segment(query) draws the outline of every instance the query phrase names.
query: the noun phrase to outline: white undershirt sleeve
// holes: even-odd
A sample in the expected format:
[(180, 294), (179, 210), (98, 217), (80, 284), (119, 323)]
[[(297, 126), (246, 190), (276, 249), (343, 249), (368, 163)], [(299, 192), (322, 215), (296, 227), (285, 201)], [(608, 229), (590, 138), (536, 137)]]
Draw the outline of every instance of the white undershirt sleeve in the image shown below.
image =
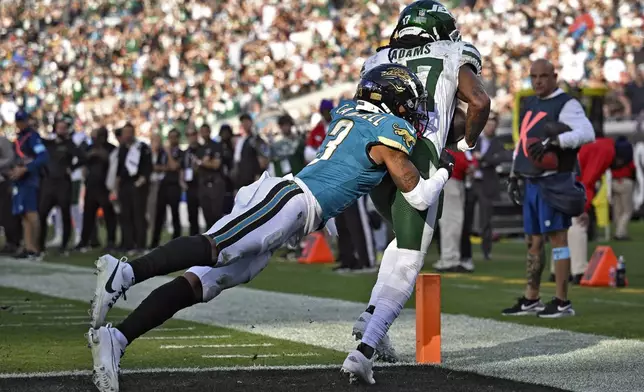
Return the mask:
[(578, 148), (585, 144), (593, 142), (595, 139), (595, 133), (592, 125), (587, 117), (583, 108), (579, 101), (575, 99), (570, 99), (563, 107), (559, 116), (559, 121), (567, 125), (571, 128), (571, 131), (566, 132), (559, 135), (558, 136), (560, 147), (566, 149), (571, 149)]

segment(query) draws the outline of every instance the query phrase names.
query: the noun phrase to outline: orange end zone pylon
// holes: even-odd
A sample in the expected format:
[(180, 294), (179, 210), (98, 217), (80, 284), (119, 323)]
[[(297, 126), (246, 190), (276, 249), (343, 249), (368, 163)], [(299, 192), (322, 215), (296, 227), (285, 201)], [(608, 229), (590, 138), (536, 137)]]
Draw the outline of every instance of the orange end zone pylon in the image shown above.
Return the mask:
[(310, 234), (304, 238), (304, 244), (302, 254), (298, 259), (299, 263), (307, 264), (318, 263), (333, 263), (335, 260), (332, 252), (327, 242), (323, 233), (319, 231)]
[[(616, 269), (618, 262), (616, 255), (610, 246), (597, 246), (591, 257), (580, 283), (582, 286), (607, 287), (611, 285), (611, 270), (612, 268)], [(626, 279), (626, 285), (629, 283)]]
[(441, 364), (441, 290), (440, 285), (441, 283), (439, 274), (426, 274), (420, 273), (416, 281), (416, 359), (417, 363), (426, 364)]

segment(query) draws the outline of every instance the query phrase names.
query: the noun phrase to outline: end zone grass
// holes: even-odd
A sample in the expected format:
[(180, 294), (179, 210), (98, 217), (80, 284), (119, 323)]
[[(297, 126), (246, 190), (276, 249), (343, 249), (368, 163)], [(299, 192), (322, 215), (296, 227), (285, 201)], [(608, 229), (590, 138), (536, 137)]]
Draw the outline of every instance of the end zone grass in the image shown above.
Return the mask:
[[(501, 317), (501, 310), (512, 305), (518, 296), (522, 295), (525, 283), (525, 244), (519, 239), (496, 243), (493, 247), (492, 261), (485, 261), (474, 244), (476, 272), (472, 274), (443, 274), (442, 285), (442, 312), (481, 317), (532, 325), (625, 338), (644, 339), (644, 270), (644, 241), (616, 242), (597, 242), (589, 244), (589, 258), (597, 245), (611, 245), (617, 256), (623, 255), (627, 265), (628, 288), (594, 288), (571, 286), (570, 297), (578, 315), (572, 318), (548, 320), (534, 317)], [(377, 274), (359, 275), (340, 275), (331, 270), (332, 265), (303, 265), (283, 261), (277, 256), (262, 273), (247, 286), (272, 291), (364, 302), (368, 301)], [(83, 254), (75, 254), (65, 257), (52, 255), (46, 258), (47, 262), (63, 263), (89, 267), (93, 267), (99, 251)], [(547, 301), (554, 294), (554, 284), (548, 282), (549, 264), (543, 273), (542, 298)], [(644, 238), (644, 222), (634, 222), (630, 227), (630, 235), (634, 238)], [(432, 272), (432, 264), (438, 259), (438, 253), (434, 245), (426, 258), (424, 272)], [(406, 307), (415, 307), (413, 296)]]
[[(644, 241), (590, 243), (589, 248), (589, 258), (597, 245), (611, 245), (617, 256), (623, 255), (626, 261), (629, 288), (593, 288), (571, 285), (569, 295), (577, 312), (577, 317), (562, 319), (541, 319), (534, 317), (510, 317), (501, 315), (502, 309), (511, 306), (523, 292), (525, 285), (525, 244), (520, 240), (494, 243), (492, 261), (485, 261), (475, 245), (475, 259), (476, 271), (472, 274), (442, 274), (442, 312), (488, 318), (531, 325), (625, 338), (644, 339), (644, 263), (641, 258), (644, 253)], [(249, 284), (253, 288), (364, 302), (368, 301), (376, 275), (341, 275), (332, 271), (329, 265), (304, 265), (282, 262), (271, 264), (265, 271)], [(548, 282), (549, 264), (543, 273), (542, 298), (547, 301), (555, 294), (554, 283)], [(432, 264), (438, 259), (438, 252), (433, 247), (425, 261), (424, 272), (432, 272)], [(630, 233), (633, 238), (644, 238), (644, 222), (631, 224)], [(413, 297), (405, 307), (415, 307), (415, 302)]]
[[(122, 366), (129, 369), (158, 368), (240, 366), (269, 365), (339, 364), (344, 359), (345, 353), (320, 348), (217, 327), (175, 320), (170, 320), (160, 328), (152, 331), (132, 344), (123, 358)], [(92, 359), (84, 335), (88, 329), (87, 303), (53, 298), (24, 291), (0, 288), (0, 373), (25, 373), (91, 369)], [(126, 311), (116, 309), (109, 313), (119, 319), (125, 317)]]

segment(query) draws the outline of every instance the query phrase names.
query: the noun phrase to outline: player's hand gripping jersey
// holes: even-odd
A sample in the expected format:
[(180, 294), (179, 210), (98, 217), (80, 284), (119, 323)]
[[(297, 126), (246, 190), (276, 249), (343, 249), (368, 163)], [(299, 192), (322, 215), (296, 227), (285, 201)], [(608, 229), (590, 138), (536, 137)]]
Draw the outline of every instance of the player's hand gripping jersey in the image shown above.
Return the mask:
[(369, 149), (375, 145), (382, 144), (410, 155), (416, 143), (416, 132), (411, 124), (399, 117), (384, 113), (372, 113), (356, 110), (356, 101), (343, 101), (332, 112), (332, 121), (329, 126), (329, 131), (315, 159), (297, 175), (309, 188), (322, 208), (322, 219), (325, 221), (338, 214), (381, 182), (387, 171), (385, 165), (376, 165), (369, 156)]

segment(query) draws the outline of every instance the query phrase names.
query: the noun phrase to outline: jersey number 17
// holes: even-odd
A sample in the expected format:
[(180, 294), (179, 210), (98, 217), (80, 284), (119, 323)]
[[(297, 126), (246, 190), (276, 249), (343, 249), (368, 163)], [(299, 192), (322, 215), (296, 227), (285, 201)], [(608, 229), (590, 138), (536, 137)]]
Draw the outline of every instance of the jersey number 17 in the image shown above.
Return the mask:
[(428, 96), (427, 103), (427, 112), (435, 112), (435, 96), (438, 80), (444, 68), (442, 59), (430, 57), (424, 57), (422, 58), (414, 59), (406, 61), (406, 66), (415, 73), (424, 85), (426, 91)]

